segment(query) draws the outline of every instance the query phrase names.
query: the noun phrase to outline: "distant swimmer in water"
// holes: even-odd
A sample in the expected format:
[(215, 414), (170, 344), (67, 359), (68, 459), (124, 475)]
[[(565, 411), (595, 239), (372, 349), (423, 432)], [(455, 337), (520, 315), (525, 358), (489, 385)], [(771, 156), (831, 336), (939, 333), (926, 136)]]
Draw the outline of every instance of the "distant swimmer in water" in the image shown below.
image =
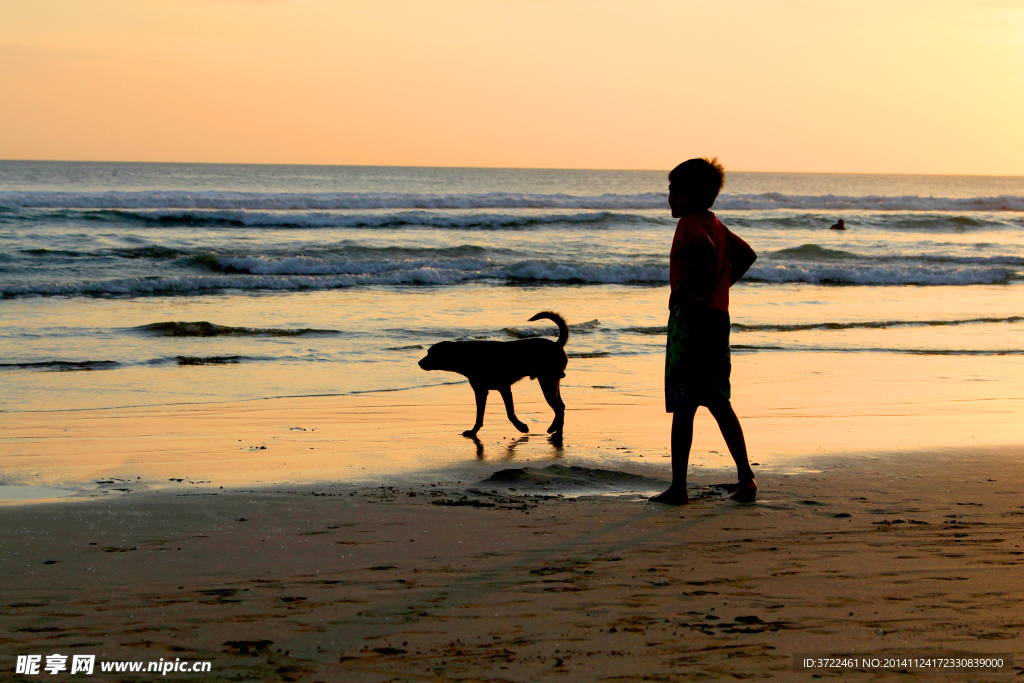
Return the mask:
[(839, 219), (838, 222), (830, 227), (831, 230), (845, 230), (845, 224), (843, 219)]

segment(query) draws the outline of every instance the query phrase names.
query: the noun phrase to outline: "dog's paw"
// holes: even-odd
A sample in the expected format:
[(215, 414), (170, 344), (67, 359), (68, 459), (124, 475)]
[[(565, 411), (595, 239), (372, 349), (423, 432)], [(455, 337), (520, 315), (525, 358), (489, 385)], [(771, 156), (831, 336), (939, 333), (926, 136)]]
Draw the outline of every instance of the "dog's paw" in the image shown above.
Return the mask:
[(519, 422), (513, 424), (521, 433), (529, 433), (529, 427), (525, 423)]
[(469, 429), (471, 430), (466, 430), (462, 432), (462, 436), (467, 437), (475, 437), (478, 430), (476, 429)]
[(547, 429), (547, 433), (552, 434), (560, 434), (563, 430), (563, 424), (559, 423), (554, 423)]

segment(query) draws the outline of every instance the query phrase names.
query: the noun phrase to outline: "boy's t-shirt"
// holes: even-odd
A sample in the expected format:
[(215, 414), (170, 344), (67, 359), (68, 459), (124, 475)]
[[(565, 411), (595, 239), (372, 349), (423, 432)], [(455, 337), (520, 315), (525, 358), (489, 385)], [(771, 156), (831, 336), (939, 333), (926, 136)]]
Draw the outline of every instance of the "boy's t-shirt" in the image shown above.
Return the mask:
[[(752, 250), (744, 241), (729, 231), (710, 210), (684, 215), (678, 222), (670, 253), (670, 276), (671, 294), (669, 308), (673, 310), (679, 305), (709, 307), (728, 313), (729, 299), (729, 290), (731, 283), (731, 254), (733, 249)], [(714, 247), (714, 252), (709, 261), (694, 264), (695, 258), (702, 252), (699, 244), (708, 238)], [(688, 275), (692, 275), (697, 280), (682, 284)], [(690, 272), (693, 268), (701, 268), (704, 273)]]

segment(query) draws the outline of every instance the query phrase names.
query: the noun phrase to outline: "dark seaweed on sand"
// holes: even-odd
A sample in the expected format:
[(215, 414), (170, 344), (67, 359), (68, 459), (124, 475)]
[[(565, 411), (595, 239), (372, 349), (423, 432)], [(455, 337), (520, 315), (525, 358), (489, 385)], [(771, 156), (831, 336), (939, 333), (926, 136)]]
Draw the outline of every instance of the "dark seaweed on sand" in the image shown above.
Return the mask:
[(481, 482), (493, 485), (513, 485), (519, 488), (528, 488), (535, 487), (547, 490), (557, 489), (626, 490), (645, 490), (662, 486), (665, 482), (647, 477), (624, 472), (575, 466), (556, 465), (540, 468), (523, 467), (500, 470)]

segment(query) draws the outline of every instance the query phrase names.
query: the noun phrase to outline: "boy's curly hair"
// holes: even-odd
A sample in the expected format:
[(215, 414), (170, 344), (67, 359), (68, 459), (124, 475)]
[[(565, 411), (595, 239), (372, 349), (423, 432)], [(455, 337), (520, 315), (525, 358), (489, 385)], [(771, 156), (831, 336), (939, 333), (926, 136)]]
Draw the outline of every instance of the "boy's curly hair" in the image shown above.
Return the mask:
[(713, 204), (724, 184), (725, 178), (725, 172), (723, 166), (716, 157), (711, 159), (705, 158), (697, 158), (688, 160), (680, 164), (669, 173), (670, 191), (675, 191), (680, 194), (689, 191), (693, 202), (709, 209)]

